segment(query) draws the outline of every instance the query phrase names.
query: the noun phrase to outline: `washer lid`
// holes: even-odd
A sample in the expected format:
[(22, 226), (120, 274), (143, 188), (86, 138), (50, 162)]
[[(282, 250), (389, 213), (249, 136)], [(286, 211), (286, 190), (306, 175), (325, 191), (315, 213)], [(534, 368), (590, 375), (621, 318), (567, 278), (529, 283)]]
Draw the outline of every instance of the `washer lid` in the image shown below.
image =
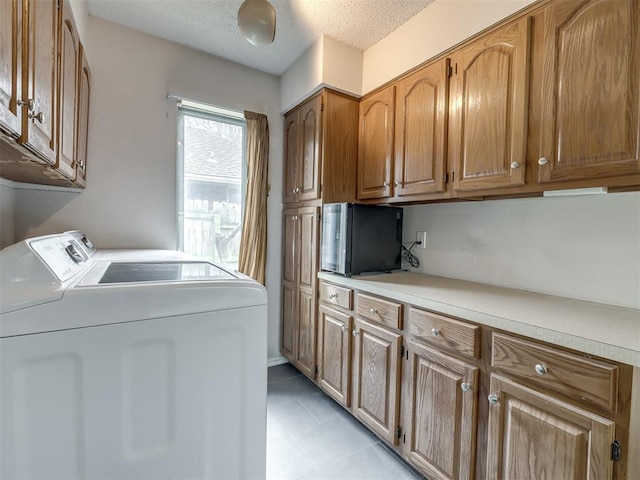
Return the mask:
[(79, 286), (159, 282), (186, 282), (234, 279), (238, 277), (211, 263), (198, 261), (150, 262), (107, 262), (99, 264), (76, 285)]

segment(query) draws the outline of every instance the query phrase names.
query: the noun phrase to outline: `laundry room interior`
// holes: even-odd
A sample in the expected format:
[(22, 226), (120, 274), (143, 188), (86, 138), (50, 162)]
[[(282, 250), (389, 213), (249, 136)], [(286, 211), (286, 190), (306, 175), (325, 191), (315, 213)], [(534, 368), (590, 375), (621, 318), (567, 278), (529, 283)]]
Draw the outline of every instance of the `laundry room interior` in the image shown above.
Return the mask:
[[(536, 478), (640, 478), (640, 164), (640, 1), (630, 0), (158, 0), (2, 0), (0, 22), (0, 331), (3, 387), (1, 428), (12, 434), (2, 442), (1, 478), (50, 478), (51, 471), (75, 478), (170, 478), (367, 479)], [(113, 365), (103, 371), (118, 408), (108, 411), (123, 433), (99, 440), (104, 424), (88, 417), (102, 406), (92, 403), (102, 388), (73, 383), (100, 363), (82, 344), (85, 340), (105, 350)], [(57, 369), (71, 397), (54, 396), (55, 411), (28, 392), (47, 395), (45, 378)], [(107, 324), (90, 320), (92, 309), (131, 330), (131, 338), (99, 333)], [(67, 355), (50, 348), (37, 332), (69, 333)], [(60, 428), (68, 445), (47, 455), (51, 470), (36, 461)], [(244, 16), (265, 8), (274, 28), (264, 37), (264, 22), (244, 24)], [(110, 266), (136, 264), (125, 280), (100, 279)], [(209, 183), (220, 189), (202, 203), (187, 196)], [(397, 211), (393, 220), (363, 232), (376, 213)], [(206, 327), (226, 310), (242, 326)], [(221, 404), (199, 409), (198, 402), (216, 402), (215, 383), (230, 394)], [(170, 318), (194, 320), (192, 333), (181, 333)], [(219, 431), (212, 420), (219, 408), (231, 412)], [(213, 453), (226, 435), (230, 439), (226, 457)], [(387, 255), (382, 230), (396, 236)], [(256, 140), (252, 122), (261, 120), (262, 138)], [(194, 233), (205, 220), (215, 233)], [(45, 321), (49, 313), (61, 326), (54, 331)], [(224, 356), (208, 352), (204, 337)], [(218, 304), (197, 296), (224, 296)], [(178, 370), (191, 365), (193, 376)], [(25, 408), (9, 404), (23, 398)]]

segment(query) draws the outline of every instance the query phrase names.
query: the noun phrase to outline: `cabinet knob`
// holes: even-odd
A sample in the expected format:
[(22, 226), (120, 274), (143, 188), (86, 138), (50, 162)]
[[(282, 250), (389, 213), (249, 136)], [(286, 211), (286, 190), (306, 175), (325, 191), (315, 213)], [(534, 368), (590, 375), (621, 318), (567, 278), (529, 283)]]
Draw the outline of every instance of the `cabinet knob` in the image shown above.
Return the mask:
[(377, 315), (378, 314), (378, 310), (374, 308), (370, 308), (370, 313), (374, 315)]
[(387, 182), (383, 182), (383, 187), (385, 187), (385, 188), (389, 186), (389, 183)]
[(511, 167), (512, 169), (516, 169), (520, 167), (520, 164), (517, 162), (515, 161), (511, 163)]
[(43, 112), (40, 112), (36, 114), (29, 113), (28, 116), (30, 119), (37, 120), (40, 124), (44, 123), (45, 119), (45, 116)]
[(536, 364), (535, 367), (535, 371), (538, 375), (543, 376), (548, 372), (548, 368), (546, 365), (542, 364)]
[(440, 333), (439, 329), (435, 328), (432, 328), (431, 332), (433, 336), (439, 336), (440, 334)]
[(463, 392), (467, 392), (471, 390), (471, 384), (465, 382), (460, 385), (460, 387)]
[(548, 163), (548, 159), (546, 157), (542, 157), (538, 159), (538, 164), (542, 166), (546, 165)]
[(291, 218), (295, 221), (299, 220), (298, 219), (298, 215), (295, 215)]
[(295, 187), (292, 191), (294, 193), (298, 193), (300, 192), (300, 188), (299, 187)]
[(359, 334), (360, 333), (356, 330), (355, 329), (352, 333), (353, 338), (354, 337), (357, 337)]
[(341, 329), (343, 333), (346, 332), (347, 328), (344, 324), (343, 326), (342, 324)]
[(331, 293), (328, 295), (329, 299), (334, 299), (338, 297), (338, 293)]
[(499, 401), (499, 397), (495, 394), (489, 394), (488, 397), (489, 402), (492, 404), (497, 404)]
[(17, 103), (19, 106), (23, 106), (25, 105), (27, 106), (29, 111), (33, 111), (35, 106), (34, 100), (32, 99), (28, 99), (26, 102), (21, 100), (18, 100)]

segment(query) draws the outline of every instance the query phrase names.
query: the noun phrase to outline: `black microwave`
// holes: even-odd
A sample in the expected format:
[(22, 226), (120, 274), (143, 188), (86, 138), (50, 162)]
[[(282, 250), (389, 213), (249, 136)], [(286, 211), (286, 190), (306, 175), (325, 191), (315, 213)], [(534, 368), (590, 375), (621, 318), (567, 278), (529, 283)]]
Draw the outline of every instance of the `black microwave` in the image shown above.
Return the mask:
[(321, 251), (321, 270), (338, 273), (348, 277), (367, 272), (388, 272), (401, 268), (401, 253), (403, 209), (396, 207), (347, 203), (324, 204), (322, 216)]

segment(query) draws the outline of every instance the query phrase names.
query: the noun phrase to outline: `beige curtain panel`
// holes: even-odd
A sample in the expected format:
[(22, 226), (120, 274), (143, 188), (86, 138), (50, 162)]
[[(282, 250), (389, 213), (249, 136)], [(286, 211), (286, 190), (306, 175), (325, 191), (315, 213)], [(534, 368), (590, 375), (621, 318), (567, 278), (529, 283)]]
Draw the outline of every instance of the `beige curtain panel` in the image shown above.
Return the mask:
[(239, 255), (239, 271), (265, 285), (265, 278), (267, 247), (267, 224), (268, 164), (269, 138), (267, 115), (244, 111), (247, 127), (246, 159), (247, 163), (247, 182), (245, 206)]

